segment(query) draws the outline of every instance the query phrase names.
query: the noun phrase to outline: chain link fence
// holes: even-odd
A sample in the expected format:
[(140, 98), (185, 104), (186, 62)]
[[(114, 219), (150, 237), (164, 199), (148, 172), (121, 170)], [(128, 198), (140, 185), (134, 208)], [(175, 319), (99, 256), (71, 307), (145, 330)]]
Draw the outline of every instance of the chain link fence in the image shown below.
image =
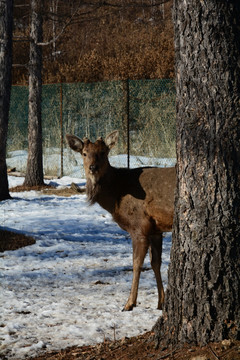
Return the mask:
[[(86, 137), (93, 141), (100, 136), (104, 137), (112, 131), (118, 129), (120, 133), (119, 145), (111, 151), (110, 161), (114, 166), (133, 167), (150, 165), (161, 166), (173, 165), (175, 161), (175, 90), (174, 81), (170, 79), (163, 80), (139, 80), (115, 81), (96, 83), (80, 83), (43, 85), (42, 96), (42, 120), (43, 136), (44, 170), (45, 174), (54, 176), (73, 175), (84, 177), (82, 166), (81, 156), (69, 149), (65, 141), (65, 133), (75, 134), (81, 138)], [(27, 159), (28, 105), (28, 86), (13, 86), (11, 97), (8, 139), (8, 153), (7, 160), (8, 166), (16, 167), (18, 171), (25, 172)]]

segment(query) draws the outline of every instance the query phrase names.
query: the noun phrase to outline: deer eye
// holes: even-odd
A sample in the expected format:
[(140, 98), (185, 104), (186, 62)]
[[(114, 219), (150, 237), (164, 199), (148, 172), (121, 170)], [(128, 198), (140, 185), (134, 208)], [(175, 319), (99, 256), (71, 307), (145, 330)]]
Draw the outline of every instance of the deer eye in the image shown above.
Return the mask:
[(83, 156), (86, 157), (88, 155), (85, 153), (83, 153)]

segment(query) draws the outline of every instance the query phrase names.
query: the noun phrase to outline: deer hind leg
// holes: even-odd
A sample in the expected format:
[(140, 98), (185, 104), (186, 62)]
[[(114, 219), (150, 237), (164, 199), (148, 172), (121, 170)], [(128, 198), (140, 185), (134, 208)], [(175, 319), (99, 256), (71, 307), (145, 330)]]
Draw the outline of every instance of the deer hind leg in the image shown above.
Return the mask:
[(150, 253), (151, 265), (154, 272), (157, 284), (158, 292), (158, 309), (162, 310), (163, 301), (164, 303), (164, 291), (162, 283), (161, 273), (160, 270), (161, 266), (162, 250), (162, 233), (156, 233), (158, 234), (153, 234), (149, 237), (150, 239)]
[(134, 238), (132, 239), (133, 251), (133, 277), (131, 291), (127, 302), (123, 310), (125, 311), (129, 311), (133, 309), (136, 305), (138, 289), (140, 276), (142, 267), (149, 245), (147, 238), (143, 237), (139, 239)]

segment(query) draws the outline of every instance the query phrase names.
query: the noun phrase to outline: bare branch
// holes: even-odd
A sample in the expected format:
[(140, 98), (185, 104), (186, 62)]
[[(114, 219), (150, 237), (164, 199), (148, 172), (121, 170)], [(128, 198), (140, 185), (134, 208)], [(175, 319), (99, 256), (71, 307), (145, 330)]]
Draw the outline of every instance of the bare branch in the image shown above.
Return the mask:
[(158, 2), (153, 4), (152, 4), (141, 3), (135, 2), (123, 4), (113, 4), (106, 1), (92, 2), (87, 2), (86, 5), (91, 6), (95, 6), (104, 7), (102, 6), (109, 7), (114, 7), (119, 9), (124, 8), (136, 7), (141, 8), (150, 8), (158, 6), (166, 3), (170, 1), (168, 0), (162, 0)]
[(12, 67), (23, 67), (28, 68), (28, 64), (12, 64)]
[[(50, 45), (58, 40), (60, 36), (64, 33), (65, 29), (73, 22), (74, 17), (76, 22), (76, 16), (82, 6), (86, 5), (91, 8), (93, 9), (85, 11), (77, 15), (80, 17), (86, 16), (91, 14), (97, 10), (103, 7), (115, 8), (116, 9), (136, 8), (150, 8), (158, 6), (166, 3), (170, 1), (168, 0), (163, 0), (156, 2), (158, 3), (151, 4), (141, 3), (135, 2), (123, 4), (116, 3), (114, 4), (107, 1), (101, 1), (101, 0), (96, 2), (92, 1), (91, 2), (89, 1), (85, 3), (84, 2), (79, 5), (73, 14), (65, 24), (60, 32), (55, 37), (48, 41), (44, 42), (40, 42), (36, 45), (43, 46), (45, 46)], [(59, 15), (52, 13), (50, 13), (50, 19), (52, 15), (52, 21), (56, 21), (59, 16)], [(93, 20), (95, 19), (91, 19), (89, 20)]]
[(28, 38), (23, 38), (20, 36), (16, 36), (13, 38), (13, 42), (30, 42), (30, 39)]
[(22, 4), (16, 5), (18, 4), (15, 5), (14, 3), (14, 7), (17, 8), (28, 7), (31, 5), (27, 4)]
[(59, 33), (59, 34), (49, 41), (47, 42), (41, 42), (37, 43), (37, 45), (42, 46), (46, 46), (51, 44), (55, 42), (63, 33), (67, 27), (71, 22), (74, 17), (78, 11), (79, 10), (79, 6), (70, 18), (65, 24), (62, 29)]

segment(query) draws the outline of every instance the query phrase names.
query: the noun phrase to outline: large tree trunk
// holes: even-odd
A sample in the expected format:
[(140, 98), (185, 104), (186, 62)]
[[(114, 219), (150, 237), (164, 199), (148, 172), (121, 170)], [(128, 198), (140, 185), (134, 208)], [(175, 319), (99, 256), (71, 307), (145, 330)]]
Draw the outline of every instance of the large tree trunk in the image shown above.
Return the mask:
[(10, 101), (11, 85), (11, 77), (12, 55), (12, 19), (13, 5), (11, 0), (8, 1), (0, 0), (0, 32), (1, 36), (0, 53), (0, 200), (4, 200), (10, 198), (8, 187), (7, 169), (6, 162), (6, 145), (7, 141), (8, 121)]
[(240, 200), (239, 176), (240, 172), (240, 2), (232, 0), (186, 1), (175, 0), (174, 7), (176, 62), (177, 112), (177, 174), (178, 180), (175, 203), (175, 214), (168, 284), (163, 314), (156, 325), (155, 330), (158, 341), (165, 340), (169, 343), (185, 342), (205, 344), (211, 341), (219, 341), (225, 338), (240, 338)]
[(29, 104), (28, 127), (28, 157), (26, 175), (24, 185), (31, 186), (41, 185), (44, 183), (43, 178), (42, 141), (41, 105), (42, 83), (41, 70), (42, 72), (42, 48), (37, 44), (42, 41), (42, 0), (31, 0), (31, 22), (30, 45), (29, 79)]

